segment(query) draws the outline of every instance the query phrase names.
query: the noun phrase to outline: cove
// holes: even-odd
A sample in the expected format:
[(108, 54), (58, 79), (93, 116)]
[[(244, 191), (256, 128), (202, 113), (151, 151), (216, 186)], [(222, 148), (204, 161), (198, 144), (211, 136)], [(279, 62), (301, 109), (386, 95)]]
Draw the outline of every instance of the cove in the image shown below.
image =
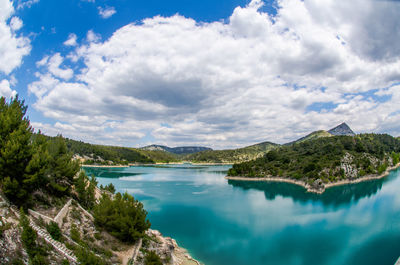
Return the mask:
[(223, 179), (230, 166), (195, 166), (185, 165), (149, 166), (138, 166), (126, 168), (83, 168), (90, 175), (95, 175), (100, 185), (114, 184), (118, 192), (127, 192), (144, 203), (153, 228), (159, 230), (166, 236), (172, 237), (196, 259), (208, 265), (286, 264), (291, 265), (321, 265), (374, 264), (393, 265), (400, 255), (400, 170), (394, 170), (386, 177), (382, 179), (329, 188), (322, 194), (307, 193), (305, 189), (296, 185), (287, 183), (234, 181)]

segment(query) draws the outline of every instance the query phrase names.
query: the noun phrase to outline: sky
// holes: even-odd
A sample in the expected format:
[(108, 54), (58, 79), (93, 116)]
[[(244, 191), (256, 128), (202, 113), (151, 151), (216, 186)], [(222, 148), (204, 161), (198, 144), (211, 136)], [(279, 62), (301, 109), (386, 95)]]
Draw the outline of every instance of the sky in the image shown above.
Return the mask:
[(345, 121), (357, 133), (372, 132), (400, 135), (400, 1), (380, 0), (218, 0), (108, 0), (0, 0), (0, 95), (8, 99), (18, 94), (28, 106), (28, 114), (33, 127), (49, 135), (61, 134), (66, 137), (91, 143), (135, 147), (161, 143), (170, 146), (195, 145), (211, 147), (215, 149), (235, 148), (266, 141), (281, 143), (289, 142), (316, 130), (327, 130)]

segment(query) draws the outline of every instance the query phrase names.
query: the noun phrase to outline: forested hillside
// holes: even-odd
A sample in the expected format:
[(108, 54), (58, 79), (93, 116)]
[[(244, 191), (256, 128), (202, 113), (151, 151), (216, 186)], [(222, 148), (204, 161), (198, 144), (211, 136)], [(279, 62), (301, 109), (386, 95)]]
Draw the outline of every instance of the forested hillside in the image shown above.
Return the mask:
[(282, 146), (269, 152), (264, 156), (252, 161), (236, 164), (228, 172), (229, 176), (259, 177), (276, 176), (311, 182), (317, 179), (321, 179), (324, 183), (333, 182), (344, 179), (352, 179), (372, 174), (380, 174), (386, 170), (388, 166), (396, 165), (399, 161), (400, 143), (399, 139), (386, 134), (362, 134), (355, 136), (336, 136), (319, 138), (286, 146)]
[(185, 160), (197, 163), (234, 163), (251, 160), (261, 156), (270, 150), (275, 148), (280, 145), (269, 142), (264, 142), (262, 143), (242, 148), (229, 150), (216, 150), (199, 152), (194, 154), (188, 155), (184, 157)]

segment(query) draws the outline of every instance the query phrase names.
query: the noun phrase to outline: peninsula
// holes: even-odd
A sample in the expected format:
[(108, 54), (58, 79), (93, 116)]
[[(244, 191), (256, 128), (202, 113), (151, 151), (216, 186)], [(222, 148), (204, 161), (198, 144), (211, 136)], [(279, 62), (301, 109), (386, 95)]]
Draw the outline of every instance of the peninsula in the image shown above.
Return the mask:
[(226, 179), (246, 181), (272, 181), (287, 182), (303, 186), (310, 192), (323, 193), (325, 189), (334, 186), (381, 178), (388, 175), (389, 171), (399, 167), (400, 147), (400, 140), (386, 134), (358, 134), (360, 135), (349, 134), (337, 128), (338, 135), (331, 135), (328, 137), (319, 137), (308, 140), (303, 140), (285, 145), (270, 151), (263, 156), (254, 160), (235, 164), (228, 172)]

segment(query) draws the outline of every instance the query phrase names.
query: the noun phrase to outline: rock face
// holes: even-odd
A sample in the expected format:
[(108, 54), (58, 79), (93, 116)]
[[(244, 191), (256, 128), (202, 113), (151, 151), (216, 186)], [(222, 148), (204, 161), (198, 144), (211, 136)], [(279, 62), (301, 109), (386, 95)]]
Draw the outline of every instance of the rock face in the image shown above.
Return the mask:
[(349, 136), (354, 136), (355, 134), (346, 123), (343, 123), (337, 126), (338, 127), (333, 128), (327, 132), (329, 133), (336, 136), (346, 135)]
[(141, 249), (138, 254), (135, 261), (135, 265), (145, 265), (145, 256), (148, 251), (154, 251), (162, 260), (163, 264), (174, 265), (201, 265), (201, 263), (195, 260), (190, 256), (186, 250), (178, 246), (177, 242), (173, 239), (169, 237), (163, 237), (159, 231), (150, 229), (146, 232), (147, 238), (143, 242)]
[(150, 145), (148, 146), (140, 148), (144, 150), (157, 151), (163, 151), (172, 153), (177, 154), (190, 154), (199, 152), (203, 151), (212, 150), (211, 148), (195, 146), (191, 146), (177, 147), (172, 148), (167, 146), (157, 145)]

